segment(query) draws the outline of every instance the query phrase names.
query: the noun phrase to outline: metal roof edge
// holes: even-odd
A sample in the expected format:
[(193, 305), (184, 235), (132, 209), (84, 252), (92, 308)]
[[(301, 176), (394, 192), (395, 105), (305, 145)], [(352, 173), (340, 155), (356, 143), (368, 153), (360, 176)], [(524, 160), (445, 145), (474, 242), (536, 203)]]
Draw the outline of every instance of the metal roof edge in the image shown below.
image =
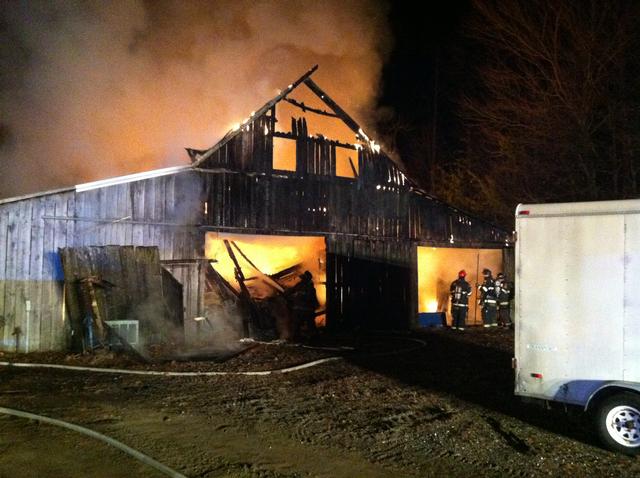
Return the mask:
[(18, 202), (23, 200), (32, 199), (45, 196), (50, 195), (61, 193), (74, 191), (75, 187), (68, 187), (64, 188), (60, 188), (52, 190), (42, 191), (34, 193), (6, 198), (4, 199), (0, 199), (0, 205), (16, 202)]
[(192, 169), (192, 165), (182, 165), (158, 169), (116, 177), (80, 184), (75, 186), (75, 192), (82, 192), (109, 186), (126, 183), (174, 174)]

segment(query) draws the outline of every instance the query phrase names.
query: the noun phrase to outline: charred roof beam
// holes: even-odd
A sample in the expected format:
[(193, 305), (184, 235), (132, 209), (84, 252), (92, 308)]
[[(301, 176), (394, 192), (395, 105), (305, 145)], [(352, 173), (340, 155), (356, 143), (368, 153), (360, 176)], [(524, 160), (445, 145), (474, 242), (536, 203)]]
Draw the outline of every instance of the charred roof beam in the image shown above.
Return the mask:
[[(359, 136), (362, 136), (363, 130), (355, 120), (350, 116), (326, 93), (308, 76), (304, 81), (305, 85), (309, 87), (323, 102), (333, 110), (336, 116), (343, 120), (350, 129)], [(369, 138), (361, 138), (365, 140)]]
[(293, 105), (299, 108), (304, 112), (308, 111), (320, 115), (341, 119), (341, 117), (334, 113), (312, 107), (307, 105), (303, 102), (299, 102), (292, 98), (284, 98), (284, 100)]
[[(320, 135), (317, 138), (313, 137), (310, 138), (316, 139), (320, 139), (326, 143), (335, 146), (353, 150), (358, 150), (358, 146), (348, 143), (344, 143), (337, 140), (333, 140)], [(295, 140), (299, 139), (302, 136), (307, 136), (294, 133), (280, 132), (277, 131), (273, 133), (273, 137)]]

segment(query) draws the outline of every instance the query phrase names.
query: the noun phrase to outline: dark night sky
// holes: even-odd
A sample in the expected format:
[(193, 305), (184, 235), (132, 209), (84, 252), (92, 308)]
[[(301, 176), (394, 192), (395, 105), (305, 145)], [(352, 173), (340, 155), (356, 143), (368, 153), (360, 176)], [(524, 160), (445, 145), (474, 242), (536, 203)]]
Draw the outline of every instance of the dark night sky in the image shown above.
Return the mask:
[[(455, 113), (456, 103), (462, 91), (470, 80), (473, 65), (467, 57), (470, 51), (464, 36), (464, 22), (471, 9), (470, 2), (463, 0), (454, 0), (429, 9), (428, 14), (417, 15), (412, 5), (406, 2), (392, 2), (389, 17), (394, 39), (394, 48), (383, 71), (383, 89), (379, 106), (391, 108), (395, 113), (397, 119), (408, 131), (397, 138), (397, 148), (404, 162), (419, 176), (423, 152), (412, 138), (427, 130), (431, 134), (434, 117), (436, 118), (436, 140), (441, 148), (458, 148), (456, 134), (459, 121)], [(437, 115), (434, 115), (434, 105), (437, 97)]]
[(419, 16), (408, 2), (392, 2), (389, 19), (396, 44), (383, 71), (383, 89), (379, 105), (395, 111), (394, 121), (380, 121), (381, 132), (399, 126), (394, 145), (409, 172), (428, 192), (460, 207), (505, 223), (512, 220), (513, 209), (518, 202), (551, 202), (609, 200), (638, 197), (640, 164), (637, 156), (640, 92), (638, 85), (640, 34), (640, 6), (631, 0), (616, 0), (609, 2), (477, 2), (459, 0), (442, 4)]
[(382, 104), (392, 106), (418, 120), (424, 120), (430, 115), (422, 105), (430, 105), (432, 101), (433, 83), (436, 59), (443, 55), (443, 64), (448, 64), (446, 56), (450, 54), (453, 45), (460, 41), (462, 20), (469, 9), (469, 2), (456, 0), (430, 10), (428, 15), (416, 15), (415, 8), (408, 2), (393, 2), (389, 16), (394, 38), (394, 48), (383, 72), (384, 91), (381, 100)]

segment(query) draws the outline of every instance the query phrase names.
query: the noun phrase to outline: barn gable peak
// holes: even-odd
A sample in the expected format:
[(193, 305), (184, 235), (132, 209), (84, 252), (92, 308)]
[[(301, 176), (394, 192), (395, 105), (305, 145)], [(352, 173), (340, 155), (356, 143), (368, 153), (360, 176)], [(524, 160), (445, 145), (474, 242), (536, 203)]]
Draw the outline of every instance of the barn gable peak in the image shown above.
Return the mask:
[[(296, 80), (281, 91), (243, 122), (234, 126), (218, 143), (206, 150), (187, 149), (194, 168), (214, 169), (221, 168), (244, 171), (267, 172), (284, 169), (295, 172), (299, 175), (314, 174), (360, 177), (362, 163), (372, 160), (383, 163), (388, 163), (387, 167), (397, 171), (386, 176), (397, 176), (396, 184), (404, 184), (407, 180), (376, 142), (368, 136), (360, 125), (311, 78), (319, 65), (315, 65)], [(307, 124), (306, 114), (334, 120), (334, 125), (340, 124), (344, 134), (340, 137), (330, 139), (326, 131), (316, 129), (314, 135)], [(281, 159), (281, 151), (273, 148), (288, 140), (289, 156), (297, 156), (285, 166), (277, 164)], [(303, 84), (307, 87), (303, 92), (312, 97), (309, 104), (292, 97), (291, 93)], [(291, 116), (287, 118), (280, 113), (286, 108), (300, 112), (301, 117)], [(291, 129), (286, 131), (281, 130), (291, 119)], [(276, 120), (276, 105), (279, 113)], [(295, 169), (291, 166), (295, 161)], [(295, 154), (290, 152), (295, 149)]]

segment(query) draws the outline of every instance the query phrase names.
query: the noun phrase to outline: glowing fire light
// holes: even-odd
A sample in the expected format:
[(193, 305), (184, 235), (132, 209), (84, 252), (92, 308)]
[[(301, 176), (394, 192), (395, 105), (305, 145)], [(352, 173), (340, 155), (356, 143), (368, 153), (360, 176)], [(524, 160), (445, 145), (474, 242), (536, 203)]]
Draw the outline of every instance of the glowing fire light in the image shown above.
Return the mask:
[[(324, 239), (320, 237), (276, 236), (225, 234), (207, 233), (205, 241), (205, 256), (211, 260), (215, 270), (238, 290), (238, 285), (235, 278), (233, 262), (230, 258), (223, 240), (233, 241), (263, 274), (270, 275), (296, 265), (300, 264), (300, 272), (307, 270), (312, 273), (318, 300), (322, 307), (326, 301), (326, 273), (324, 268), (325, 260), (325, 248)], [(254, 276), (257, 272), (242, 256), (237, 249), (231, 246), (234, 253), (246, 277)], [(248, 281), (247, 285), (258, 298), (273, 294), (273, 288), (259, 286), (258, 281)]]
[(358, 133), (365, 141), (369, 142), (371, 141), (368, 136), (364, 133), (364, 131), (360, 128), (358, 132)]
[(437, 312), (438, 306), (438, 301), (434, 298), (429, 300), (426, 303), (426, 311), (429, 312)]
[(474, 286), (483, 267), (487, 267), (493, 271), (500, 271), (502, 267), (502, 253), (501, 249), (489, 250), (484, 250), (460, 248), (439, 248), (418, 246), (418, 312), (446, 312), (448, 319), (448, 323), (451, 323), (450, 307), (450, 285), (456, 279), (459, 270), (465, 269), (467, 273), (466, 279), (472, 285), (472, 295), (469, 299), (468, 323), (473, 323), (480, 320), (480, 310), (472, 305), (476, 302), (476, 290)]

